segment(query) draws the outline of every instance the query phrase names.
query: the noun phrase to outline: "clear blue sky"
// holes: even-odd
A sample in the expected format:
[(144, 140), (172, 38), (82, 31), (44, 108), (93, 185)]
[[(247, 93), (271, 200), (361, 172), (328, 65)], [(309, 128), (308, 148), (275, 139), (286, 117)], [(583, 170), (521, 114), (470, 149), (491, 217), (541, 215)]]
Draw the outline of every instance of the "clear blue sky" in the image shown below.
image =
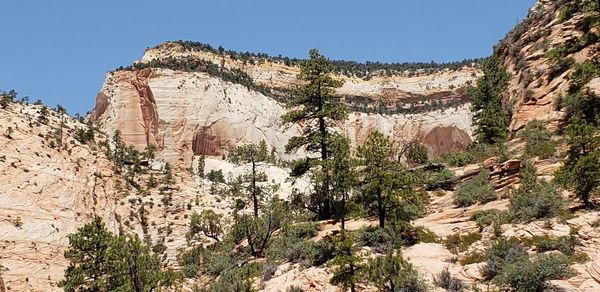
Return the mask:
[(3, 0), (0, 4), (2, 18), (0, 54), (0, 90), (14, 89), (22, 96), (28, 95), (33, 100), (40, 99), (47, 104), (53, 106), (59, 103), (67, 108), (71, 114), (78, 112), (83, 114), (92, 108), (106, 72), (122, 65), (127, 65), (140, 58), (145, 48), (153, 46), (167, 40), (193, 40), (240, 51), (249, 51), (294, 57), (305, 57), (309, 49), (315, 47), (330, 58), (363, 61), (401, 62), (408, 61), (451, 61), (490, 55), (494, 44), (520, 20), (525, 17), (534, 0), (303, 0), (292, 1), (276, 0), (171, 0), (167, 1), (147, 0), (104, 0), (100, 1), (66, 0)]

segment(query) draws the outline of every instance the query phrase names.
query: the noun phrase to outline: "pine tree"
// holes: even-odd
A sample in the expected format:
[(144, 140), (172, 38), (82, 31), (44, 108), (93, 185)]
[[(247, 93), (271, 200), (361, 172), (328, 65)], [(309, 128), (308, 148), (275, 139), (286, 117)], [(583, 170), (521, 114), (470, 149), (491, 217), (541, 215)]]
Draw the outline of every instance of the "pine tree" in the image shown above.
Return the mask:
[(114, 273), (117, 291), (128, 291), (143, 292), (155, 290), (160, 287), (173, 287), (182, 276), (171, 269), (161, 270), (161, 266), (160, 257), (152, 252), (150, 246), (146, 245), (135, 236), (120, 236), (115, 240), (117, 243), (114, 250), (115, 260), (118, 264)]
[(204, 174), (205, 168), (205, 156), (203, 155), (201, 155), (198, 160), (197, 171), (198, 175), (200, 178), (204, 178), (205, 176), (205, 172)]
[(169, 287), (175, 285), (180, 278), (179, 274), (170, 269), (161, 270), (161, 264), (159, 256), (153, 253), (150, 248), (136, 237), (128, 236), (115, 236), (107, 230), (100, 218), (96, 217), (93, 221), (78, 229), (76, 233), (69, 235), (69, 248), (65, 251), (64, 256), (70, 262), (65, 272), (65, 279), (58, 284), (66, 291), (131, 291), (140, 292), (151, 291), (161, 287)]
[(510, 80), (510, 75), (506, 70), (500, 59), (494, 56), (484, 60), (481, 64), (484, 75), (477, 80), (477, 87), (468, 89), (472, 104), (472, 110), (474, 111), (473, 120), (477, 142), (482, 143), (493, 144), (505, 140), (509, 135), (508, 127), (510, 123), (510, 111), (504, 107), (502, 100), (502, 93), (507, 87)]
[(343, 229), (340, 236), (340, 240), (336, 245), (334, 258), (327, 264), (333, 267), (332, 272), (333, 276), (330, 280), (331, 284), (337, 285), (341, 285), (343, 291), (349, 290), (353, 292), (357, 291), (356, 284), (360, 282), (361, 272), (362, 272), (361, 259), (357, 254), (357, 248), (353, 243), (352, 239)]
[(242, 145), (235, 148), (230, 155), (230, 159), (234, 164), (251, 163), (251, 169), (249, 174), (243, 176), (243, 181), (249, 183), (247, 190), (253, 205), (254, 216), (258, 218), (260, 199), (262, 195), (262, 190), (258, 183), (265, 180), (266, 175), (262, 172), (258, 172), (258, 163), (266, 161), (268, 157), (266, 142), (263, 141), (259, 146), (252, 144)]
[(429, 291), (429, 288), (424, 279), (412, 265), (412, 264), (403, 258), (399, 251), (391, 249), (382, 257), (378, 257), (369, 260), (366, 269), (366, 279), (381, 291), (400, 291), (423, 292)]
[(0, 92), (0, 108), (5, 109), (7, 109), (10, 105), (12, 102), (13, 104), (15, 97), (16, 99), (17, 93), (13, 90), (12, 90), (8, 92)]
[(352, 190), (357, 185), (356, 161), (351, 158), (350, 142), (349, 139), (340, 135), (336, 135), (332, 140), (330, 145), (333, 156), (324, 167), (326, 170), (326, 174), (330, 176), (332, 195), (337, 207), (335, 211), (337, 218), (341, 220), (341, 226), (342, 230), (345, 230), (345, 223), (346, 217), (349, 211), (348, 204)]
[(65, 279), (58, 284), (66, 291), (107, 291), (115, 288), (111, 274), (113, 272), (115, 263), (112, 260), (112, 248), (114, 237), (106, 228), (104, 224), (98, 216), (93, 221), (78, 229), (76, 233), (68, 235), (69, 243), (69, 248), (65, 251), (64, 256), (69, 261), (69, 265), (65, 271)]
[(38, 123), (43, 124), (48, 124), (49, 121), (48, 116), (49, 112), (48, 108), (44, 105), (43, 105), (39, 112), (38, 118), (37, 119)]
[(405, 213), (408, 211), (418, 209), (418, 206), (410, 207), (419, 201), (415, 201), (416, 195), (413, 188), (413, 184), (417, 181), (416, 177), (405, 170), (394, 158), (395, 151), (392, 142), (380, 132), (373, 132), (364, 144), (358, 147), (357, 154), (361, 168), (360, 184), (362, 191), (360, 198), (371, 214), (375, 214), (378, 218), (380, 228), (385, 227), (386, 218), (396, 215), (395, 219), (404, 220), (410, 219), (413, 215)]
[(581, 199), (587, 208), (592, 206), (591, 196), (600, 190), (600, 127), (600, 115), (597, 121), (593, 123), (585, 120), (580, 116), (575, 116), (565, 130), (566, 141), (569, 146), (566, 158), (563, 165), (556, 174), (556, 179), (559, 184), (568, 189), (573, 190), (577, 197)]
[[(301, 123), (304, 127), (302, 136), (292, 137), (286, 146), (286, 151), (290, 152), (302, 148), (311, 153), (318, 153), (320, 158), (307, 158), (292, 170), (292, 174), (296, 176), (304, 175), (307, 171), (317, 168), (330, 158), (331, 150), (329, 146), (331, 140), (333, 123), (347, 118), (347, 109), (341, 102), (339, 97), (335, 96), (335, 88), (341, 87), (342, 82), (331, 77), (334, 67), (328, 60), (315, 49), (310, 51), (310, 59), (300, 63), (300, 73), (297, 78), (307, 83), (296, 90), (293, 97), (287, 104), (290, 111), (282, 117), (285, 123)], [(320, 219), (330, 219), (333, 213), (329, 177), (325, 175), (320, 177), (324, 180), (315, 182), (315, 192), (312, 199), (316, 213)]]

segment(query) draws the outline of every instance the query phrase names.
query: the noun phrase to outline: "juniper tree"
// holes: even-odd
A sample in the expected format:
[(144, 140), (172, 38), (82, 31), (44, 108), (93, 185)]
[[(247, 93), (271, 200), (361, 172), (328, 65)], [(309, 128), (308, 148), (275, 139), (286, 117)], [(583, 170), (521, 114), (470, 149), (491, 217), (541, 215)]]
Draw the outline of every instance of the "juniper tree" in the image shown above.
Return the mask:
[(247, 240), (251, 255), (258, 257), (263, 257), (266, 249), (271, 242), (274, 232), (281, 228), (284, 225), (289, 209), (283, 202), (277, 199), (273, 199), (269, 204), (268, 208), (257, 217), (246, 214), (235, 214), (235, 222), (231, 232), (233, 234), (241, 234), (241, 236)]
[(188, 240), (193, 239), (201, 232), (207, 237), (211, 238), (218, 242), (219, 242), (223, 232), (222, 222), (223, 218), (223, 215), (217, 213), (212, 210), (204, 210), (199, 214), (195, 212), (191, 215), (190, 225), (190, 229), (186, 237)]
[[(302, 135), (291, 138), (286, 146), (286, 151), (290, 152), (301, 148), (310, 153), (318, 154), (318, 158), (311, 156), (305, 159), (292, 170), (293, 176), (301, 176), (310, 170), (314, 171), (322, 166), (330, 157), (331, 153), (330, 144), (332, 136), (332, 128), (335, 122), (347, 118), (347, 109), (341, 102), (340, 97), (334, 95), (336, 88), (341, 87), (342, 82), (331, 77), (334, 68), (330, 61), (315, 49), (309, 51), (310, 59), (300, 62), (300, 72), (297, 78), (306, 83), (294, 91), (293, 96), (286, 106), (291, 110), (282, 117), (284, 122), (288, 124), (294, 123), (303, 124)], [(330, 182), (328, 176), (321, 176), (322, 181), (315, 182), (315, 188), (312, 200), (316, 212), (319, 219), (330, 219), (333, 213), (332, 206), (332, 200), (330, 192)]]

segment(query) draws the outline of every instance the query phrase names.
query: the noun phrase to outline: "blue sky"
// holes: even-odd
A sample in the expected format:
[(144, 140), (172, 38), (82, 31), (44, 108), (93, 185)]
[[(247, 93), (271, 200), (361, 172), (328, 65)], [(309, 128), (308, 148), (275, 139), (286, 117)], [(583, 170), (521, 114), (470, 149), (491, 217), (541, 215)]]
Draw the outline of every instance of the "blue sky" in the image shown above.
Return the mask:
[(401, 62), (410, 61), (453, 61), (490, 55), (494, 44), (520, 20), (525, 17), (534, 0), (314, 0), (291, 1), (273, 0), (172, 0), (168, 1), (114, 0), (93, 1), (71, 0), (3, 0), (0, 4), (2, 15), (0, 55), (0, 90), (14, 89), (22, 96), (29, 95), (33, 101), (39, 99), (52, 107), (58, 103), (66, 107), (70, 113), (85, 113), (92, 108), (106, 72), (122, 65), (127, 65), (140, 58), (145, 48), (153, 46), (167, 40), (193, 40), (240, 51), (249, 51), (294, 57), (306, 57), (308, 50), (315, 47), (330, 58), (363, 61)]

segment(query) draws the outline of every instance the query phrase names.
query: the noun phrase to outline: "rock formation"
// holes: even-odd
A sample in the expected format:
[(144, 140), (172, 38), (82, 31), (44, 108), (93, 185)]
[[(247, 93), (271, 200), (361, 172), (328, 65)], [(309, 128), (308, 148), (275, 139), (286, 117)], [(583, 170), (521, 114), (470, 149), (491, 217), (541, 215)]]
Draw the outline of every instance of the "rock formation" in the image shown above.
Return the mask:
[[(141, 150), (150, 145), (158, 146), (161, 158), (173, 163), (189, 164), (193, 155), (222, 156), (237, 144), (264, 141), (282, 155), (287, 140), (298, 133), (299, 128), (282, 125), (279, 117), (285, 112), (284, 105), (273, 97), (236, 83), (227, 81), (204, 72), (155, 68), (148, 68), (109, 72), (90, 117), (100, 122), (109, 133), (118, 129), (126, 142)], [(448, 107), (437, 110), (431, 109), (412, 114), (381, 114), (358, 112), (351, 113), (346, 122), (339, 125), (339, 130), (349, 135), (354, 144), (361, 143), (373, 130), (378, 130), (394, 138), (397, 143), (420, 139), (426, 144), (432, 157), (454, 150), (463, 149), (472, 142), (471, 117), (468, 103), (463, 105)], [(358, 97), (370, 101), (381, 100), (403, 106), (429, 102), (431, 98), (442, 104), (448, 100), (464, 99), (464, 89), (454, 91), (450, 88), (463, 88), (466, 83), (473, 80), (478, 72), (474, 68), (466, 67), (456, 71), (444, 70), (439, 72), (409, 77), (397, 75), (386, 77), (377, 76), (369, 80), (339, 76), (344, 82), (344, 86), (337, 91), (339, 95)], [(285, 65), (270, 59), (260, 60), (254, 65), (210, 52), (184, 48), (180, 43), (168, 42), (147, 50), (139, 64), (149, 63), (156, 60), (186, 59), (191, 57), (211, 62), (229, 70), (241, 70), (246, 73), (257, 83), (273, 89), (289, 88), (299, 83), (296, 79), (298, 68)]]

